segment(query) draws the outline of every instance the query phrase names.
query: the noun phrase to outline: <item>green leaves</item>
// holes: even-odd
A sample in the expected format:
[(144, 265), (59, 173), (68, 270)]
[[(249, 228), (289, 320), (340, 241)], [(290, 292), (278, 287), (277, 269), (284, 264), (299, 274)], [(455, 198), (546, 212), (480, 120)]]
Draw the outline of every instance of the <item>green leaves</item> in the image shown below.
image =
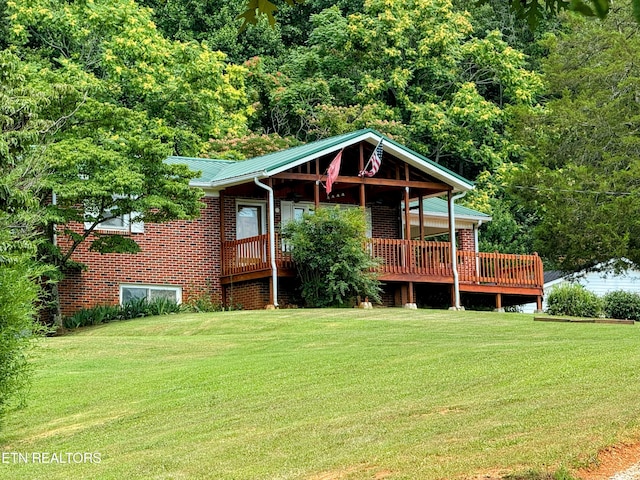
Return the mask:
[(635, 53), (640, 47), (637, 24), (632, 20), (628, 9), (611, 13), (604, 22), (592, 22), (573, 16), (567, 26), (569, 32), (554, 44), (545, 68), (550, 100), (545, 110), (533, 118), (525, 116), (519, 118), (514, 133), (531, 146), (531, 155), (525, 168), (515, 178), (518, 197), (541, 213), (541, 222), (535, 231), (535, 247), (552, 265), (567, 270), (578, 270), (617, 258), (628, 258), (636, 264), (640, 261), (640, 223), (637, 219), (640, 212), (640, 186), (637, 180), (640, 175), (640, 143), (637, 138), (640, 116), (637, 91), (640, 87), (640, 70), (636, 65)]
[(379, 301), (380, 288), (372, 270), (376, 265), (364, 248), (365, 242), (365, 223), (363, 210), (357, 208), (346, 210), (335, 208), (319, 208), (312, 214), (305, 214), (301, 221), (292, 221), (283, 227), (282, 236), (292, 248), (292, 256), (302, 283), (301, 292), (307, 306), (320, 307), (341, 305), (353, 300), (356, 296), (367, 297), (374, 301)]

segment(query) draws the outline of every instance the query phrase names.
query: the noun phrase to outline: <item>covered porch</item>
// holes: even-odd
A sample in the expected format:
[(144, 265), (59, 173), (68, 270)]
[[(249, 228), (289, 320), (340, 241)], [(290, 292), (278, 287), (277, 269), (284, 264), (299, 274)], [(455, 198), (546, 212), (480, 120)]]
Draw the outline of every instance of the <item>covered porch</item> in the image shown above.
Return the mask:
[[(516, 255), (456, 250), (457, 267), (460, 291), (494, 296), (496, 309), (503, 309), (503, 296), (531, 297), (541, 302), (543, 279), (543, 265), (538, 255)], [(454, 285), (451, 242), (445, 242), (395, 239), (369, 238), (366, 247), (372, 258), (380, 260), (378, 271), (380, 281), (407, 284), (407, 300), (412, 300), (409, 290), (413, 288), (412, 283)], [(248, 238), (223, 242), (222, 259), (223, 284), (271, 277), (272, 265), (270, 253), (270, 235), (266, 234)], [(295, 277), (295, 269), (290, 253), (277, 234), (276, 237), (275, 260), (279, 277)]]

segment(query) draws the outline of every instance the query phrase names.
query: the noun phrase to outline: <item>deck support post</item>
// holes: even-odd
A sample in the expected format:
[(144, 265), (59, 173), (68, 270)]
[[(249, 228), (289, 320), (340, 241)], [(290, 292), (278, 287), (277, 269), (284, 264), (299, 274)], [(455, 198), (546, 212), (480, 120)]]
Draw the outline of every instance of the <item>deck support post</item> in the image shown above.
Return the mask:
[(501, 293), (497, 293), (496, 296), (496, 307), (494, 311), (497, 312), (504, 312), (504, 309), (502, 305), (502, 295)]
[(536, 311), (533, 313), (544, 313), (543, 311), (542, 300), (542, 296), (537, 296), (536, 299)]
[(425, 239), (424, 216), (424, 198), (421, 194), (419, 197), (419, 204), (418, 206), (419, 210), (418, 214), (419, 218), (419, 229), (420, 241), (424, 241)]
[(407, 287), (408, 292), (407, 293), (407, 301), (403, 306), (404, 308), (409, 309), (417, 309), (417, 304), (415, 303), (414, 284), (413, 282), (408, 282)]

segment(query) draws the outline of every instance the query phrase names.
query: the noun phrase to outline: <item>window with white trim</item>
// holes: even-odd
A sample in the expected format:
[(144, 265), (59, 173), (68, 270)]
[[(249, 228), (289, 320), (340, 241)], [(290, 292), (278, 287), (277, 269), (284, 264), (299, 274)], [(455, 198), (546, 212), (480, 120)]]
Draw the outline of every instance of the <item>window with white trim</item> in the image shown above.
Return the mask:
[[(119, 216), (115, 216), (99, 223), (95, 228), (97, 230), (103, 230), (117, 232), (144, 233), (144, 222), (137, 220), (139, 213), (137, 212), (133, 212), (130, 214), (124, 214)], [(97, 218), (98, 212), (87, 206), (85, 209), (86, 216)], [(93, 223), (89, 221), (84, 223), (85, 229), (89, 229)], [(107, 209), (105, 212), (105, 216), (109, 216), (111, 209)], [(118, 196), (114, 196), (114, 198), (118, 198)]]
[(266, 233), (266, 202), (261, 202), (237, 200), (236, 205), (236, 240), (257, 236)]
[(182, 300), (182, 288), (168, 285), (155, 285), (133, 284), (120, 284), (120, 304), (124, 304), (131, 301), (145, 299), (150, 302), (157, 299), (162, 298), (173, 301), (180, 304)]

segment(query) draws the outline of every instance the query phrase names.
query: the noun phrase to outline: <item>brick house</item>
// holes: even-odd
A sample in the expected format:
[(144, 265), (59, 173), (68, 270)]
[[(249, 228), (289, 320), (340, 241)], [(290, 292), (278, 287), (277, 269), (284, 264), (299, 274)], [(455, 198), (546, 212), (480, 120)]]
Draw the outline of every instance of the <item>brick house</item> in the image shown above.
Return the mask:
[[(132, 236), (142, 249), (138, 254), (101, 254), (89, 251), (84, 244), (74, 254), (73, 259), (88, 265), (88, 271), (69, 271), (59, 287), (63, 314), (68, 315), (79, 309), (98, 304), (114, 304), (134, 298), (169, 297), (181, 302), (204, 295), (221, 304), (240, 305), (246, 309), (263, 308), (267, 305), (286, 305), (296, 303), (296, 282), (295, 269), (279, 236), (280, 225), (318, 207), (335, 205), (363, 208), (367, 218), (369, 251), (384, 261), (379, 273), (384, 289), (384, 305), (429, 304), (428, 297), (431, 291), (445, 291), (452, 306), (460, 306), (460, 296), (468, 294), (488, 296), (497, 308), (526, 301), (542, 302), (542, 264), (536, 255), (507, 255), (477, 252), (477, 228), (490, 217), (453, 203), (456, 197), (474, 187), (469, 181), (371, 129), (365, 129), (240, 162), (199, 158), (169, 157), (166, 162), (186, 164), (201, 175), (190, 182), (193, 187), (203, 189), (205, 207), (197, 220), (144, 225), (128, 222), (126, 218), (100, 226), (99, 233), (117, 232)], [(359, 175), (381, 140), (382, 163), (376, 174), (370, 177)], [(327, 169), (339, 151), (343, 153), (341, 167), (330, 194), (326, 194)], [(447, 241), (431, 241), (427, 239), (448, 233)]]

